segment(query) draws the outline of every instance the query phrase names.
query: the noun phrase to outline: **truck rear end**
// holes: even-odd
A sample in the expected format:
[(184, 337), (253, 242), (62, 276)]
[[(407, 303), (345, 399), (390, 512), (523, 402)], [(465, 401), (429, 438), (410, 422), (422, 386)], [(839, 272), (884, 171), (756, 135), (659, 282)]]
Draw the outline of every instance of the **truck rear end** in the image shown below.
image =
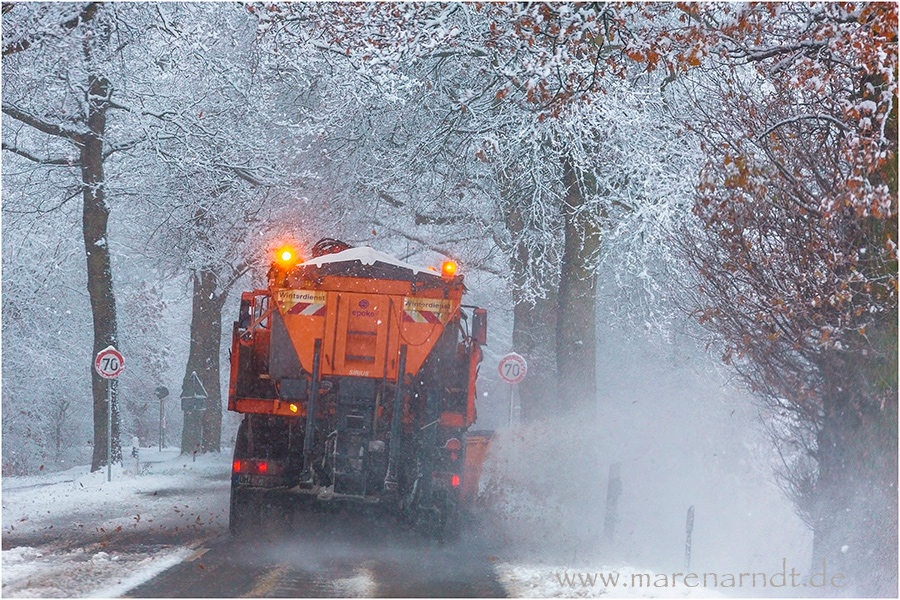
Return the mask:
[(461, 502), (470, 496), (481, 464), (466, 467), (467, 429), (475, 422), (475, 382), (486, 330), (486, 311), (461, 305), (465, 286), (453, 263), (444, 263), (440, 272), (414, 266), (370, 248), (351, 248), (333, 240), (323, 240), (313, 248), (313, 258), (301, 263), (292, 249), (281, 248), (268, 274), (268, 289), (244, 293), (233, 333), (228, 409), (243, 413), (234, 452), (230, 526), (235, 533), (252, 526), (259, 517), (260, 499), (277, 494), (290, 506), (307, 506), (311, 503), (354, 502), (380, 506), (447, 534), (457, 527)]

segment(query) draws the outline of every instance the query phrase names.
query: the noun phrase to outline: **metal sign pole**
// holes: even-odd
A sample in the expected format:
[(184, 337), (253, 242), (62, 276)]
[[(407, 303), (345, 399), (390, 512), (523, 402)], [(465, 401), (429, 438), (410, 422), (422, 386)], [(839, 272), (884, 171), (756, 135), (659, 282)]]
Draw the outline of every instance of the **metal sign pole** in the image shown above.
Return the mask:
[(113, 422), (112, 399), (112, 380), (119, 376), (124, 368), (124, 357), (111, 345), (102, 350), (96, 355), (94, 363), (94, 368), (99, 375), (107, 380), (107, 451), (106, 455), (107, 463), (107, 480), (111, 482), (112, 446), (112, 437), (113, 433), (112, 428)]
[(111, 480), (111, 470), (112, 430), (112, 397), (111, 386), (112, 380), (107, 378), (108, 423), (107, 440), (107, 479), (109, 483)]
[(502, 358), (498, 364), (498, 372), (502, 380), (510, 386), (509, 411), (508, 421), (511, 427), (516, 420), (515, 409), (515, 397), (517, 390), (517, 385), (524, 379), (527, 372), (527, 361), (521, 356), (513, 351)]

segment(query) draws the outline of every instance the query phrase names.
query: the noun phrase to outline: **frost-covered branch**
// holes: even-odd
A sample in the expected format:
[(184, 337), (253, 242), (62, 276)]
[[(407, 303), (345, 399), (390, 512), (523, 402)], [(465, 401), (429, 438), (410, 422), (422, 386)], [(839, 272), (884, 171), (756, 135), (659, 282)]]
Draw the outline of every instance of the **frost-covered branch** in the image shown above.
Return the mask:
[[(48, 26), (42, 23), (41, 30), (28, 32), (24, 30), (18, 38), (8, 41), (4, 38), (2, 54), (3, 58), (29, 49), (33, 43), (45, 37), (56, 36), (60, 33), (74, 29), (84, 22), (90, 21), (96, 13), (99, 3), (92, 2), (83, 6), (77, 15), (53, 26)], [(3, 15), (7, 14), (16, 6), (13, 2), (3, 4)]]
[(48, 121), (15, 106), (7, 103), (2, 103), (2, 112), (13, 118), (42, 132), (53, 136), (66, 138), (74, 142), (79, 142), (82, 136), (88, 132), (83, 128), (73, 128)]
[(2, 149), (13, 153), (23, 157), (35, 163), (43, 165), (79, 166), (80, 166), (80, 162), (67, 157), (53, 158), (40, 158), (23, 149), (11, 146), (3, 142), (2, 145)]

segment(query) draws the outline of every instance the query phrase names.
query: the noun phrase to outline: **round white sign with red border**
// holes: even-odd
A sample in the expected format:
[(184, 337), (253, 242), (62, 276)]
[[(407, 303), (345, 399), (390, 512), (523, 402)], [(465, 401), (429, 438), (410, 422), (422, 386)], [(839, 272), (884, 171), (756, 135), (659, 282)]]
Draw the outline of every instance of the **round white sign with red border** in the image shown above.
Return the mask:
[(95, 361), (95, 369), (101, 377), (109, 379), (116, 378), (124, 368), (124, 359), (121, 353), (116, 350), (112, 345), (101, 351), (97, 354)]
[(523, 356), (516, 353), (510, 353), (501, 359), (498, 366), (498, 371), (504, 382), (511, 384), (515, 384), (520, 382), (524, 379), (527, 372), (527, 363)]

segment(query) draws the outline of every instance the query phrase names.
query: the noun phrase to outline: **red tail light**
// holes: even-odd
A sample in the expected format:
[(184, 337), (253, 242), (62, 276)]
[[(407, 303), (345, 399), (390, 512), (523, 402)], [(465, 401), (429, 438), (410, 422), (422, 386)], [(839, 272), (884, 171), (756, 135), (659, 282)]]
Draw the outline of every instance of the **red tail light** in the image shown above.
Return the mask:
[(460, 486), (461, 480), (460, 475), (451, 473), (443, 472), (433, 472), (432, 475), (435, 481), (443, 482), (444, 485), (448, 485), (455, 488)]
[(254, 473), (275, 476), (282, 475), (284, 471), (284, 463), (277, 461), (273, 461), (249, 459), (233, 460), (233, 472), (238, 473)]

